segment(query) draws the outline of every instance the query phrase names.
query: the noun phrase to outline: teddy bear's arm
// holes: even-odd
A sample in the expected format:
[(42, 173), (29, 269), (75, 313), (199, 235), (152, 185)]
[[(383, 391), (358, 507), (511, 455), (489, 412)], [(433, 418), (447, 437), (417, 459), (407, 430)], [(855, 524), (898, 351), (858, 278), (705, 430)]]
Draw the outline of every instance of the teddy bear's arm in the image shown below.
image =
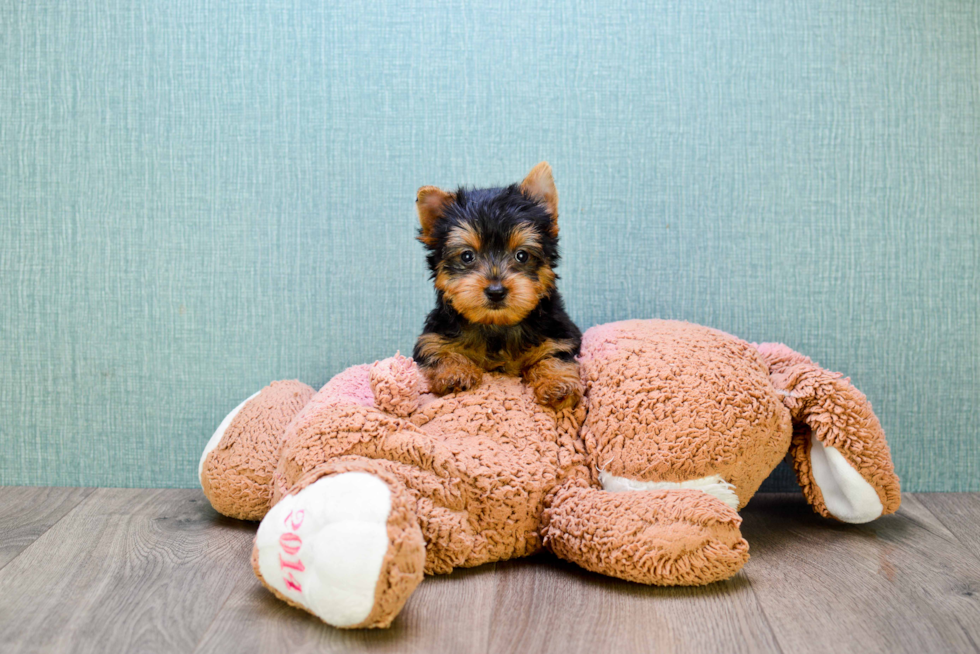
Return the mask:
[(657, 585), (701, 585), (728, 578), (735, 574), (748, 559), (748, 546), (738, 530), (741, 520), (735, 511), (720, 501), (699, 490), (665, 490), (613, 493), (594, 488), (578, 482), (571, 482), (562, 487), (555, 493), (545, 514), (543, 532), (545, 545), (558, 556), (592, 571), (636, 582)]
[(765, 343), (756, 346), (768, 363), (773, 384), (790, 410), (794, 423), (794, 433), (789, 455), (799, 482), (808, 501), (819, 514), (851, 523), (863, 523), (897, 510), (900, 504), (900, 487), (882, 428), (865, 395), (840, 374), (823, 369), (808, 358), (781, 344)]

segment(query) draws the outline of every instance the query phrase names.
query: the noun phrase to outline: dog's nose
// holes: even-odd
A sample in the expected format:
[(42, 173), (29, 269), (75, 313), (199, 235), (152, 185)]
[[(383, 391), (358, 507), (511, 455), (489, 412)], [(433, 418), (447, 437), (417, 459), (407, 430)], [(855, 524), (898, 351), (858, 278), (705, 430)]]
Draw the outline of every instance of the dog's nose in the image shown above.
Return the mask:
[(500, 302), (506, 298), (508, 291), (500, 282), (494, 282), (485, 288), (484, 292), (487, 298), (492, 302)]

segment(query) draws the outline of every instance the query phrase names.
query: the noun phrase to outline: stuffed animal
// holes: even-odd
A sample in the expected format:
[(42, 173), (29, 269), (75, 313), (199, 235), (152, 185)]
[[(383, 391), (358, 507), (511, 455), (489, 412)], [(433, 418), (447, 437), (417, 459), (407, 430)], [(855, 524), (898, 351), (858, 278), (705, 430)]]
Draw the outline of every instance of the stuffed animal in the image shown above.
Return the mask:
[(821, 515), (859, 524), (898, 509), (899, 487), (882, 430), (864, 395), (846, 380), (781, 344), (750, 344), (717, 330), (677, 321), (639, 320), (600, 325), (585, 332), (580, 361), (586, 396), (578, 406), (557, 412), (536, 402), (533, 392), (517, 378), (489, 373), (476, 389), (438, 397), (430, 393), (413, 360), (400, 356), (342, 371), (318, 392), (296, 381), (275, 382), (244, 402), (224, 420), (205, 449), (199, 472), (203, 490), (217, 511), (239, 519), (261, 520), (251, 556), (255, 573), (275, 595), (337, 627), (387, 627), (424, 576), (548, 550), (591, 571), (645, 584), (700, 585), (732, 577), (749, 558), (738, 514), (779, 461), (788, 456), (809, 504)]

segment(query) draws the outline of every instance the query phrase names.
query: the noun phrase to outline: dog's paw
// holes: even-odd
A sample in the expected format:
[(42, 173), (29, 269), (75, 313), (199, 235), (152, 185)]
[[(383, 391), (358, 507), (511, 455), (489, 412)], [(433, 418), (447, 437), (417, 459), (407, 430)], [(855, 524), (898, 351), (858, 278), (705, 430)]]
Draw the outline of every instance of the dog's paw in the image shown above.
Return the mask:
[(427, 370), (430, 388), (435, 394), (444, 395), (448, 393), (468, 390), (481, 384), (483, 371), (463, 356), (442, 359), (437, 365)]
[(536, 399), (541, 404), (559, 410), (575, 407), (583, 396), (583, 386), (577, 364), (547, 359), (532, 366), (525, 375), (525, 379), (534, 391)]
[(576, 406), (582, 397), (582, 385), (580, 380), (543, 379), (532, 385), (538, 403), (560, 410)]

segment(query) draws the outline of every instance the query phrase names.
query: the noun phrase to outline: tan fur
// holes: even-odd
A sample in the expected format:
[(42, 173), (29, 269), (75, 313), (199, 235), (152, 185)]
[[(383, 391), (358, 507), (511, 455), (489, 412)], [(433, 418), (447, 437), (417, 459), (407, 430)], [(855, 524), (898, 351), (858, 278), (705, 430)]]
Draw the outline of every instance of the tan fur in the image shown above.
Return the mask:
[(447, 349), (440, 354), (435, 364), (429, 371), (429, 380), (431, 391), (441, 395), (454, 391), (463, 391), (479, 385), (482, 379), (483, 371), (465, 356), (451, 351)]
[[(419, 339), (420, 353), (427, 357), (438, 359), (452, 355), (461, 355), (484, 371), (493, 372), (501, 372), (511, 375), (524, 375), (534, 366), (545, 359), (563, 353), (575, 353), (575, 341), (565, 340), (547, 339), (540, 345), (522, 350), (506, 350), (502, 352), (488, 353), (482, 337), (477, 328), (463, 329), (459, 338), (451, 339), (435, 334), (423, 334)], [(574, 369), (574, 374), (577, 375), (577, 365), (569, 363)]]
[(532, 227), (524, 225), (517, 228), (512, 231), (509, 237), (508, 244), (508, 248), (512, 253), (522, 248), (536, 250), (541, 247), (540, 240), (536, 232)]
[(577, 404), (582, 394), (582, 385), (578, 364), (571, 362), (565, 362), (555, 358), (544, 358), (527, 369), (524, 377), (528, 384), (532, 387), (539, 402), (560, 409), (573, 406)]
[[(479, 266), (463, 275), (451, 275), (445, 263), (468, 249), (479, 252), (482, 245), (480, 237), (470, 225), (463, 224), (452, 229), (446, 239), (447, 250), (445, 260), (436, 271), (435, 287), (444, 293), (446, 300), (470, 322), (498, 326), (514, 325), (523, 320), (552, 289), (556, 277), (554, 272), (546, 263), (536, 270), (536, 279), (532, 279), (518, 272), (488, 265)], [(512, 253), (521, 248), (535, 250), (540, 247), (539, 239), (531, 227), (519, 227), (513, 231), (509, 238), (509, 248)], [(488, 305), (484, 290), (494, 281), (498, 281), (509, 291), (505, 305), (499, 308), (492, 308)]]
[[(388, 522), (389, 546), (375, 592), (375, 606), (361, 626), (388, 626), (418, 583), (420, 566), (428, 575), (531, 554), (544, 548), (589, 570), (651, 585), (703, 584), (732, 577), (749, 558), (737, 512), (715, 497), (697, 489), (638, 490), (614, 493), (600, 489), (599, 471), (643, 482), (678, 482), (716, 475), (733, 486), (742, 507), (781, 458), (791, 451), (808, 500), (822, 513), (827, 513), (809, 470), (809, 433), (837, 448), (881, 497), (885, 514), (896, 510), (900, 501), (898, 482), (881, 429), (865, 397), (846, 380), (779, 344), (752, 345), (722, 332), (677, 321), (624, 321), (593, 328), (584, 335), (579, 367), (586, 398), (574, 409), (555, 410), (538, 403), (534, 390), (514, 376), (488, 372), (473, 390), (435, 397), (412, 360), (400, 356), (341, 372), (299, 409), (296, 395), (275, 384), (248, 402), (231, 424), (217, 450), (237, 453), (206, 466), (201, 480), (214, 507), (228, 515), (258, 515), (237, 509), (254, 503), (246, 494), (260, 487), (274, 469), (260, 503), (266, 510), (286, 494), (299, 492), (315, 478), (355, 470), (375, 475), (392, 490), (392, 508)], [(432, 337), (423, 344), (427, 351), (459, 356), (480, 370), (458, 347), (479, 349), (466, 334), (454, 345)], [(528, 381), (568, 379), (567, 373), (547, 366), (528, 366)], [(561, 351), (562, 342), (549, 342), (524, 361)], [(294, 416), (283, 431), (283, 416)]]
[(478, 233), (470, 224), (462, 224), (452, 229), (448, 234), (446, 240), (446, 245), (450, 257), (465, 249), (471, 249), (478, 252), (482, 247), (482, 243)]
[(453, 200), (453, 195), (433, 186), (422, 186), (417, 193), (416, 206), (419, 217), (422, 233), (419, 238), (423, 243), (432, 244), (431, 233), (437, 221), (441, 216), (446, 205)]
[(496, 309), (488, 306), (484, 291), (491, 282), (485, 275), (472, 274), (461, 277), (446, 279), (437, 274), (437, 283), (444, 281), (442, 288), (448, 301), (470, 322), (489, 325), (504, 326), (517, 324), (533, 310), (540, 300), (538, 285), (522, 275), (509, 275), (498, 280), (508, 291), (506, 303), (502, 308)]
[(552, 217), (551, 231), (553, 236), (558, 236), (558, 195), (550, 165), (546, 162), (541, 162), (535, 166), (521, 183), (520, 188), (529, 196), (543, 203)]
[(452, 277), (441, 270), (436, 274), (435, 287), (444, 292), (446, 299), (470, 322), (489, 325), (504, 326), (513, 325), (522, 321), (537, 305), (554, 283), (555, 275), (549, 267), (542, 267), (539, 271), (538, 281), (534, 281), (520, 274), (509, 274), (499, 279), (500, 283), (509, 291), (504, 308), (495, 309), (488, 306), (484, 291), (492, 281), (489, 274), (474, 273), (460, 277)]

